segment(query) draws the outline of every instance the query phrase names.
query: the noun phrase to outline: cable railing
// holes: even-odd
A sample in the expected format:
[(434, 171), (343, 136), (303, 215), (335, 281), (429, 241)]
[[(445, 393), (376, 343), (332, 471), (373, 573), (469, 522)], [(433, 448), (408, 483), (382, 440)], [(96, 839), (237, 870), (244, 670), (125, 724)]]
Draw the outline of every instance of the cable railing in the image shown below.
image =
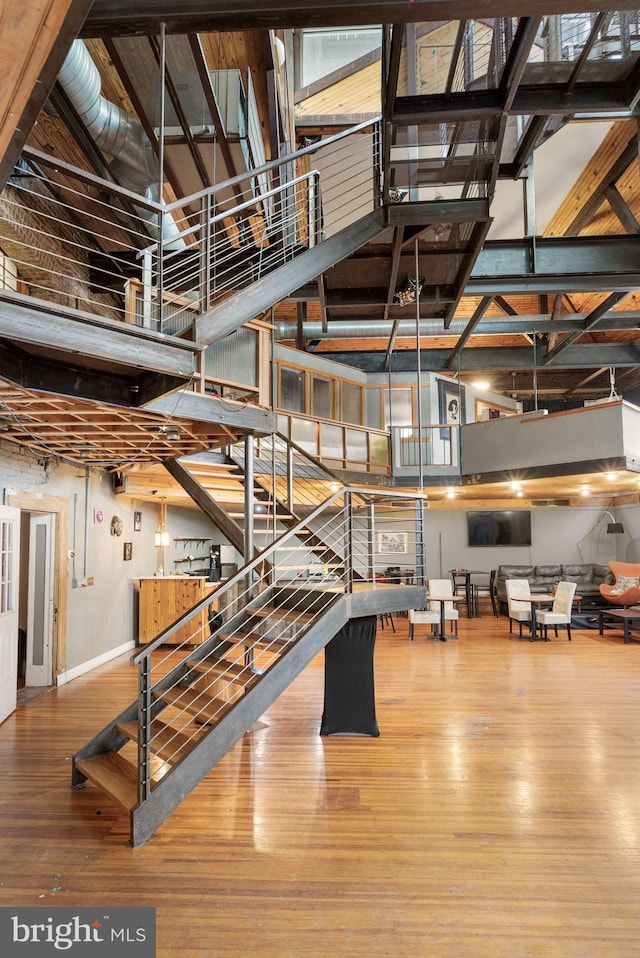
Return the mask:
[[(413, 563), (413, 581), (424, 586), (424, 531), (423, 498), (402, 493), (372, 493), (367, 489), (344, 487), (330, 496), (293, 527), (131, 658), (139, 673), (138, 718), (139, 801), (148, 797), (156, 781), (170, 774), (176, 764), (301, 640), (341, 596), (361, 589), (394, 588), (389, 581), (389, 567), (400, 559)], [(297, 544), (307, 525), (311, 525), (318, 536), (331, 538), (334, 550), (344, 552), (344, 566), (325, 570), (322, 578), (314, 579), (291, 569), (292, 557), (298, 555)], [(178, 645), (165, 646), (182, 628), (186, 637)], [(165, 708), (171, 724), (161, 721)]]
[(196, 194), (161, 205), (36, 150), (26, 149), (0, 201), (0, 246), (16, 266), (22, 288), (35, 297), (111, 319), (116, 319), (171, 335), (185, 333), (200, 315), (274, 271), (379, 206), (381, 193), (380, 127), (377, 119), (310, 144), (287, 157), (250, 170)]

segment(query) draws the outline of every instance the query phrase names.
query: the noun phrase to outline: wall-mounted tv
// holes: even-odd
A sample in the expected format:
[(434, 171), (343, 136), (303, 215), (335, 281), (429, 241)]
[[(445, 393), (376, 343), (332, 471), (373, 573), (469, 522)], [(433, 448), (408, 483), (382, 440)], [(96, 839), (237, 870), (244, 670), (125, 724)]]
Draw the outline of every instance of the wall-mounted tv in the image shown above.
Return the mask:
[(531, 512), (527, 510), (493, 510), (489, 511), (467, 511), (468, 531), (468, 546), (528, 546), (532, 545), (531, 532)]

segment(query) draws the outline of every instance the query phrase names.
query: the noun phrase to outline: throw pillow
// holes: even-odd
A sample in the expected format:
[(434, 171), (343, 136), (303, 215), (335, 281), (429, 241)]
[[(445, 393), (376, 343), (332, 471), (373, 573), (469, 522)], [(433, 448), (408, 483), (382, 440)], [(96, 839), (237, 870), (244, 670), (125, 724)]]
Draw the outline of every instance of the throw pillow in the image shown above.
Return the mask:
[(610, 595), (619, 595), (625, 592), (629, 589), (637, 587), (639, 581), (638, 577), (620, 576), (617, 581), (614, 589), (610, 591)]

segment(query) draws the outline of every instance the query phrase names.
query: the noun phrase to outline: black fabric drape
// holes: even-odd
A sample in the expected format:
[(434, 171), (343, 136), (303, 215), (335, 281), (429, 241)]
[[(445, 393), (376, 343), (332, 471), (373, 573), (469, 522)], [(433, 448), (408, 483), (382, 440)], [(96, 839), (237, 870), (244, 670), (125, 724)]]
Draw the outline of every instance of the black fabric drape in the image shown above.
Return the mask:
[(376, 615), (364, 618), (354, 619), (347, 623), (325, 648), (325, 685), (324, 706), (320, 734), (325, 736), (333, 734), (379, 736), (375, 707), (374, 674), (374, 651), (377, 622)]

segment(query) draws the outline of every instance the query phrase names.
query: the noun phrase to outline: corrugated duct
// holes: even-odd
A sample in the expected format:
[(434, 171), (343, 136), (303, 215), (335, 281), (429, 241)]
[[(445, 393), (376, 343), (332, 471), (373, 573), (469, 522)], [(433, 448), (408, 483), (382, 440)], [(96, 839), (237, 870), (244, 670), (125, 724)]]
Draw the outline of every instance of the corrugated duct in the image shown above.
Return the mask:
[[(159, 162), (154, 150), (139, 120), (105, 98), (101, 93), (101, 77), (84, 43), (75, 39), (57, 77), (67, 96), (100, 149), (113, 158), (110, 168), (116, 179), (124, 188), (142, 195), (151, 202), (158, 202), (159, 192)], [(163, 216), (163, 242), (170, 249), (184, 248), (177, 226), (170, 216)], [(139, 207), (138, 213), (146, 221), (156, 221), (155, 213)]]

